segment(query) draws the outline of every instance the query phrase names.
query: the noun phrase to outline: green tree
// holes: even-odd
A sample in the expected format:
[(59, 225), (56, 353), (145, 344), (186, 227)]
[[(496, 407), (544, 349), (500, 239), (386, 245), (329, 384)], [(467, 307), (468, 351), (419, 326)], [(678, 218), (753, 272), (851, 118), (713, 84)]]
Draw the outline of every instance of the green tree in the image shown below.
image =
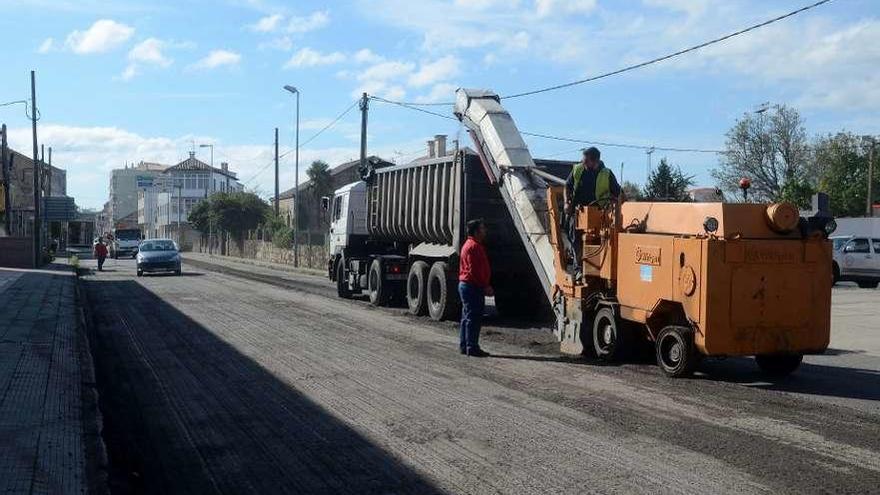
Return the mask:
[(693, 176), (687, 176), (683, 174), (679, 167), (670, 165), (664, 157), (657, 167), (652, 171), (644, 188), (644, 199), (651, 201), (663, 201), (678, 202), (691, 201), (688, 192), (688, 188), (694, 184), (693, 180)]
[(246, 233), (264, 224), (270, 211), (269, 205), (257, 195), (247, 192), (234, 192), (232, 193), (217, 193), (195, 205), (188, 218), (194, 228), (204, 233), (211, 229), (219, 229), (229, 233), (241, 247)]
[(776, 105), (766, 112), (745, 114), (727, 133), (726, 148), (719, 168), (711, 172), (721, 190), (737, 192), (740, 179), (744, 177), (751, 179), (752, 186), (749, 192), (750, 197), (760, 201), (777, 201), (787, 196), (799, 202), (806, 187), (815, 184), (816, 176), (813, 172), (813, 161), (803, 122), (797, 110), (783, 105)]
[(319, 202), (321, 197), (329, 194), (332, 190), (332, 176), (330, 172), (330, 166), (325, 162), (321, 160), (316, 160), (312, 162), (307, 171), (307, 175), (311, 182), (311, 186), (315, 196)]
[(623, 194), (627, 201), (640, 201), (644, 199), (641, 188), (636, 183), (628, 181), (624, 181), (621, 187)]
[[(815, 147), (816, 171), (819, 176), (818, 190), (829, 194), (832, 213), (836, 216), (860, 216), (865, 213), (867, 196), (868, 159), (871, 143), (870, 137), (841, 132), (835, 135), (830, 135), (817, 139)], [(880, 175), (876, 172), (876, 158), (872, 189), (875, 200), (880, 194)]]

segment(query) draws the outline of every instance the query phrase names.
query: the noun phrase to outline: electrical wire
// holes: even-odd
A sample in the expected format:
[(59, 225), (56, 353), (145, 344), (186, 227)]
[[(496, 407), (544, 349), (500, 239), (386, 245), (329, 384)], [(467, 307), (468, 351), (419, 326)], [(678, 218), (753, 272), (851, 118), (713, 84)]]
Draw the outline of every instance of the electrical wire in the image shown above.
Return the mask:
[(662, 56), (584, 79), (539, 89), (503, 96), (502, 99), (510, 99), (524, 97), (561, 89), (583, 84), (634, 70), (664, 61), (719, 43), (799, 14), (828, 3), (833, 0), (821, 0), (787, 13), (723, 36)]
[[(0, 103), (0, 107), (10, 106), (17, 104), (23, 104), (25, 107), (25, 115), (27, 119), (32, 119), (31, 114), (29, 109), (31, 108), (29, 100), (14, 100), (16, 101), (11, 101), (3, 103)], [(40, 109), (36, 109), (36, 119), (38, 122), (41, 118), (41, 114), (39, 110)]]
[(398, 106), (421, 112), (427, 114), (450, 120), (457, 121), (455, 117), (428, 110), (414, 106), (413, 104), (385, 99), (377, 96), (371, 95), (367, 97), (372, 100), (377, 101), (384, 103)]

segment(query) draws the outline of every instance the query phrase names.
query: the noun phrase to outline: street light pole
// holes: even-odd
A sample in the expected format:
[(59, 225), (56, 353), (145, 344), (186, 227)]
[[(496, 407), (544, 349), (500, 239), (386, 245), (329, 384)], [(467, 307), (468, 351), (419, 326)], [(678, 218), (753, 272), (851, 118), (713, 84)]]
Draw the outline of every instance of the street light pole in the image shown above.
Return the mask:
[(31, 110), (32, 130), (33, 152), (33, 191), (34, 211), (33, 230), (32, 234), (33, 244), (33, 256), (34, 268), (38, 268), (41, 264), (41, 255), (40, 236), (41, 230), (40, 219), (41, 187), (40, 180), (41, 170), (38, 153), (37, 124), (37, 111), (35, 81), (35, 71), (31, 70)]
[(300, 227), (299, 222), (300, 199), (299, 182), (299, 138), (300, 116), (300, 91), (295, 87), (285, 84), (284, 89), (296, 95), (296, 112), (295, 135), (295, 176), (294, 199), (294, 267), (298, 267), (299, 239), (298, 231)]

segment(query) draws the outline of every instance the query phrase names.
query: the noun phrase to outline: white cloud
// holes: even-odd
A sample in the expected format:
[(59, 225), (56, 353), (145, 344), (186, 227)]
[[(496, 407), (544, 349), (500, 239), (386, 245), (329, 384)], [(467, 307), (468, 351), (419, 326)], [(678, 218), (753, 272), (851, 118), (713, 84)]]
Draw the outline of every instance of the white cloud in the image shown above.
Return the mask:
[(247, 27), (254, 31), (267, 33), (275, 31), (284, 17), (280, 14), (271, 14), (260, 19), (255, 23)]
[(358, 51), (354, 54), (353, 59), (358, 63), (369, 63), (373, 64), (381, 62), (385, 60), (381, 55), (376, 54), (369, 49), (364, 48)]
[(328, 24), (330, 19), (328, 13), (324, 11), (317, 11), (307, 16), (301, 17), (294, 16), (290, 18), (287, 27), (287, 32), (292, 33), (303, 33), (313, 31), (322, 28)]
[(54, 46), (54, 40), (52, 37), (48, 37), (42, 42), (37, 51), (37, 52), (41, 54), (45, 54), (53, 50)]
[(137, 44), (128, 52), (128, 58), (129, 62), (126, 68), (121, 75), (120, 78), (127, 81), (135, 77), (143, 66), (169, 67), (174, 61), (163, 53), (163, 49), (167, 46), (167, 42), (154, 38), (149, 38)]
[(455, 97), (455, 92), (458, 87), (457, 85), (449, 83), (440, 83), (434, 85), (431, 90), (427, 95), (421, 96), (416, 98), (416, 102), (423, 103), (434, 103), (446, 101), (446, 102), (453, 101)]
[(312, 67), (313, 66), (332, 65), (344, 61), (347, 57), (341, 52), (322, 53), (307, 47), (305, 47), (294, 53), (292, 57), (285, 63), (284, 68)]
[(97, 21), (85, 31), (80, 31), (76, 30), (70, 33), (66, 38), (65, 45), (76, 54), (83, 54), (100, 53), (110, 51), (118, 47), (127, 41), (133, 35), (135, 30), (130, 26), (107, 19), (102, 19)]
[(545, 17), (557, 14), (573, 15), (576, 14), (586, 14), (592, 12), (596, 6), (596, 0), (535, 0), (535, 9), (538, 17)]
[(450, 55), (429, 63), (422, 64), (417, 72), (410, 75), (408, 79), (408, 85), (416, 87), (420, 87), (432, 84), (438, 81), (451, 79), (457, 76), (460, 71), (460, 59)]
[(270, 49), (284, 51), (290, 51), (293, 47), (293, 41), (290, 36), (280, 36), (267, 41), (262, 42), (258, 44), (258, 49), (263, 50)]
[(239, 64), (241, 60), (241, 55), (235, 52), (220, 49), (211, 51), (208, 55), (195, 63), (192, 67), (198, 69), (212, 69), (223, 66), (235, 66)]

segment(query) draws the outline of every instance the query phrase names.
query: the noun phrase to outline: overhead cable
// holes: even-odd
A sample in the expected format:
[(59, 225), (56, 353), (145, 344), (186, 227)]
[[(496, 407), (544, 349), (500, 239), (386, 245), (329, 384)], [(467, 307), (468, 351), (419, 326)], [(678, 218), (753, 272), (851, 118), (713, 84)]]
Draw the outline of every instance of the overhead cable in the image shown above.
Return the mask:
[(627, 72), (677, 57), (727, 40), (783, 20), (828, 3), (833, 0), (821, 0), (790, 12), (726, 35), (660, 57), (587, 78), (571, 82), (525, 92), (502, 96), (502, 100), (529, 96), (570, 87), (605, 78)]

